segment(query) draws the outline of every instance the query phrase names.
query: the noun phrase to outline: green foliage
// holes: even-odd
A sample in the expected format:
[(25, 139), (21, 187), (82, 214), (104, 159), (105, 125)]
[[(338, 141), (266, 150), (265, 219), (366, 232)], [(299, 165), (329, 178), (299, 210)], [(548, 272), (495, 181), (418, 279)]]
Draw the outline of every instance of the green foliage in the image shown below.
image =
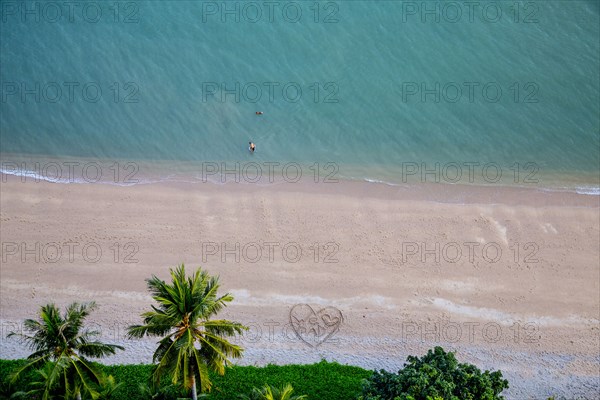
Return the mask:
[[(342, 400), (355, 399), (360, 392), (362, 380), (371, 376), (372, 372), (361, 368), (323, 361), (312, 365), (287, 365), (283, 366), (269, 365), (264, 367), (244, 366), (236, 366), (228, 367), (225, 376), (212, 372), (210, 378), (213, 383), (213, 390), (205, 398), (211, 400), (234, 400), (241, 394), (250, 393), (254, 387), (263, 387), (266, 383), (273, 387), (280, 387), (290, 382), (298, 394), (306, 395), (311, 400)], [(153, 369), (153, 365), (114, 365), (106, 366), (95, 364), (105, 375), (113, 375), (116, 382), (123, 383), (114, 393), (112, 400), (176, 400), (185, 397), (186, 392), (166, 381), (157, 389), (147, 385), (150, 381)], [(0, 360), (0, 385), (9, 395), (19, 390), (27, 390), (27, 384), (35, 375), (35, 371), (25, 375), (9, 390), (6, 381), (1, 382), (10, 373), (24, 364), (25, 360)], [(152, 390), (153, 395), (141, 392), (140, 385)]]
[(139, 392), (142, 398), (150, 400), (176, 400), (186, 397), (187, 391), (184, 387), (176, 385), (171, 384), (167, 384), (162, 386), (157, 385), (152, 382), (146, 384), (139, 384)]
[(115, 395), (118, 390), (123, 384), (123, 382), (117, 382), (115, 378), (112, 375), (108, 375), (100, 387), (100, 393), (99, 400), (111, 400), (116, 399), (116, 395)]
[(390, 373), (386, 371), (374, 372), (373, 376), (364, 382), (361, 399), (366, 400), (498, 400), (505, 399), (500, 394), (508, 385), (508, 381), (503, 379), (500, 371), (490, 372), (486, 370), (483, 374), (475, 365), (458, 363), (452, 351), (447, 353), (440, 347), (436, 347), (421, 358), (411, 356), (407, 358), (408, 363), (396, 374)]
[(267, 384), (261, 389), (257, 388), (253, 388), (252, 392), (248, 395), (241, 395), (238, 397), (242, 400), (306, 400), (308, 396), (302, 395), (293, 395), (294, 389), (289, 383), (279, 388), (277, 387), (272, 387)]
[(28, 383), (34, 381), (36, 374), (35, 370), (24, 371), (14, 383), (10, 383), (9, 377), (13, 374), (13, 372), (23, 367), (28, 362), (25, 360), (0, 360), (0, 400), (8, 399), (18, 391), (26, 391)]
[(183, 264), (175, 269), (171, 269), (171, 283), (166, 283), (155, 276), (147, 280), (148, 289), (158, 305), (143, 314), (143, 325), (129, 326), (128, 335), (133, 338), (140, 338), (147, 335), (162, 337), (152, 359), (157, 364), (153, 374), (153, 382), (158, 385), (163, 378), (170, 378), (173, 385), (182, 385), (189, 390), (196, 390), (197, 382), (201, 392), (210, 391), (212, 385), (209, 375), (209, 370), (223, 375), (225, 366), (229, 363), (228, 357), (240, 358), (243, 351), (241, 347), (227, 341), (226, 337), (242, 334), (248, 328), (239, 323), (226, 320), (210, 320), (234, 298), (229, 294), (218, 296), (219, 283), (218, 278), (209, 276), (207, 272), (200, 269), (187, 278)]
[(214, 388), (209, 398), (217, 400), (228, 400), (235, 399), (240, 394), (250, 393), (254, 387), (261, 387), (267, 384), (273, 387), (280, 387), (288, 383), (292, 384), (296, 393), (307, 395), (309, 399), (320, 400), (343, 400), (354, 399), (360, 393), (361, 381), (370, 376), (371, 372), (358, 367), (349, 366), (323, 361), (310, 365), (286, 365), (282, 366), (270, 365), (263, 367), (233, 367), (228, 369), (224, 377), (214, 377)]
[(49, 399), (60, 393), (68, 400), (77, 397), (81, 394), (87, 394), (95, 399), (99, 398), (98, 387), (104, 384), (104, 377), (101, 373), (86, 357), (102, 357), (113, 354), (118, 349), (125, 349), (121, 346), (102, 343), (96, 340), (98, 332), (84, 329), (85, 318), (95, 309), (95, 302), (85, 304), (73, 303), (67, 307), (65, 313), (61, 315), (60, 311), (53, 303), (40, 307), (39, 320), (27, 319), (24, 323), (28, 334), (11, 332), (8, 337), (15, 336), (24, 341), (33, 352), (28, 358), (28, 362), (11, 372), (9, 383), (14, 384), (25, 374), (31, 371), (35, 371), (35, 376), (29, 380), (30, 384), (26, 394), (33, 398)]
[(124, 399), (128, 400), (133, 399), (148, 400), (148, 397), (141, 397), (139, 387), (140, 384), (148, 382), (150, 378), (153, 369), (153, 365), (112, 365), (108, 366), (100, 366), (104, 374), (114, 376), (115, 381), (124, 384), (115, 391), (114, 400)]

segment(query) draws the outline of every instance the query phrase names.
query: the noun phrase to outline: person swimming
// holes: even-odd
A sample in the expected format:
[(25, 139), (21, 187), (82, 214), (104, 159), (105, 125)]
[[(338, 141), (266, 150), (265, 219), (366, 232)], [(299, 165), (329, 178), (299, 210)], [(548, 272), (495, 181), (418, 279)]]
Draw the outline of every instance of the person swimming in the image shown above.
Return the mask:
[(249, 149), (253, 154), (254, 152), (256, 147), (254, 143), (251, 140), (249, 143)]
[(263, 115), (263, 112), (261, 111), (256, 111), (255, 114), (258, 115)]

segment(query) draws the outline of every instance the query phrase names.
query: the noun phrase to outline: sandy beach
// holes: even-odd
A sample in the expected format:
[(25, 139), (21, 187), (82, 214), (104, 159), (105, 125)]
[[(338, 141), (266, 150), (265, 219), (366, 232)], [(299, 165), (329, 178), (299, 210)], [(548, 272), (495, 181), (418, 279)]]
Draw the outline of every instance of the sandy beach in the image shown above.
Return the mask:
[[(98, 308), (89, 321), (102, 332), (103, 340), (122, 343), (128, 348), (107, 361), (113, 363), (150, 363), (156, 340), (128, 341), (124, 336), (127, 325), (140, 322), (139, 314), (152, 304), (143, 280), (154, 274), (167, 280), (169, 268), (184, 262), (189, 270), (200, 266), (221, 277), (222, 289), (236, 298), (222, 316), (250, 326), (247, 336), (236, 339), (247, 349), (239, 364), (312, 363), (323, 358), (367, 368), (398, 370), (408, 355), (421, 355), (437, 344), (456, 352), (460, 361), (474, 363), (482, 369), (501, 369), (511, 386), (505, 393), (507, 399), (573, 398), (594, 398), (600, 386), (600, 300), (599, 197), (565, 192), (544, 192), (533, 189), (440, 185), (412, 188), (360, 182), (275, 184), (269, 185), (199, 183), (195, 185), (164, 183), (125, 187), (102, 184), (63, 184), (29, 181), (23, 184), (17, 176), (2, 176), (0, 207), (2, 249), (0, 315), (2, 326), (0, 358), (25, 358), (29, 350), (5, 334), (21, 328), (23, 319), (33, 317), (40, 306), (52, 301), (62, 306), (74, 301), (97, 301)], [(316, 335), (299, 332), (289, 319), (314, 312), (315, 317), (338, 317)]]

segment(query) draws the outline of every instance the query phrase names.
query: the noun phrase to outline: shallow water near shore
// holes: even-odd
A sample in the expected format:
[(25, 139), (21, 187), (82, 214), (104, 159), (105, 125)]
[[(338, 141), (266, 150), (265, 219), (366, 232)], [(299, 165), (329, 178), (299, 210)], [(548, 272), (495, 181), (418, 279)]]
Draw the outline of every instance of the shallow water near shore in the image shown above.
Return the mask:
[[(425, 200), (456, 202), (456, 196), (482, 198), (477, 193), (488, 189), (498, 190), (509, 189), (550, 193), (559, 192), (596, 196), (600, 195), (600, 179), (595, 172), (579, 172), (575, 174), (548, 172), (532, 162), (508, 165), (492, 162), (482, 163), (473, 161), (426, 164), (415, 162), (403, 162), (394, 167), (349, 165), (332, 162), (321, 162), (307, 163), (266, 160), (260, 156), (250, 155), (243, 161), (220, 161), (188, 162), (90, 158), (57, 157), (17, 154), (0, 154), (0, 171), (3, 183), (11, 176), (23, 182), (47, 182), (63, 184), (103, 184), (129, 186), (163, 183), (195, 185), (201, 184), (258, 186), (307, 184), (321, 186), (342, 183), (363, 183), (367, 185), (386, 186), (404, 192), (415, 192), (410, 197)], [(484, 202), (493, 201), (485, 196)]]

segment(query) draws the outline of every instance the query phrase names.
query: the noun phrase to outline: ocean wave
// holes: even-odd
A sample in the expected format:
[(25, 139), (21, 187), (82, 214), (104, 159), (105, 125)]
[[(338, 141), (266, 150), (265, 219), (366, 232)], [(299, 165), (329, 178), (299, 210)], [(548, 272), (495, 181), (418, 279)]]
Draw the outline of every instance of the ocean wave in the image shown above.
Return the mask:
[[(173, 173), (161, 176), (136, 178), (134, 182), (125, 182), (110, 180), (91, 180), (80, 177), (47, 176), (38, 171), (23, 169), (0, 168), (0, 174), (20, 177), (23, 182), (30, 179), (36, 182), (44, 181), (46, 182), (64, 184), (102, 184), (128, 187), (137, 185), (141, 185), (161, 183), (175, 183), (190, 184), (207, 183), (222, 186), (232, 182), (231, 178), (223, 181), (222, 176), (203, 177), (195, 174)], [(556, 186), (552, 187), (537, 188), (538, 190), (552, 192), (572, 192), (583, 195), (600, 196), (600, 187), (594, 186), (580, 186), (574, 187)], [(340, 176), (340, 179), (352, 182), (361, 181), (369, 183), (389, 186), (394, 187), (408, 187), (408, 185), (370, 177)], [(251, 182), (259, 186), (267, 186), (285, 183), (282, 179), (273, 181), (259, 182)], [(236, 183), (247, 184), (252, 184), (241, 179)], [(5, 183), (5, 177), (1, 180)], [(521, 187), (517, 185), (513, 187)]]
[[(221, 186), (234, 183), (245, 184), (254, 184), (258, 186), (266, 186), (285, 183), (285, 180), (277, 180), (269, 181), (265, 179), (258, 182), (248, 182), (243, 179), (227, 177), (223, 179), (222, 175), (206, 177), (196, 174), (174, 173), (151, 177), (136, 177), (134, 181), (127, 182), (107, 179), (103, 180), (92, 180), (79, 177), (70, 177), (56, 176), (49, 176), (38, 171), (24, 169), (2, 168), (0, 170), (0, 175), (7, 175), (20, 177), (22, 182), (32, 181), (35, 182), (45, 182), (63, 184), (101, 184), (128, 187), (139, 185), (156, 184), (158, 183), (193, 184), (207, 183)], [(6, 178), (2, 177), (2, 182), (6, 182)]]
[[(585, 195), (589, 195), (600, 196), (600, 187), (592, 186), (579, 186), (575, 187), (557, 186), (541, 187), (536, 189), (548, 192), (570, 192)], [(346, 179), (352, 181), (362, 181), (375, 184), (382, 184), (387, 186), (400, 187), (408, 187), (408, 184), (401, 184), (374, 178), (370, 178), (342, 177), (342, 179)], [(530, 186), (518, 185), (498, 185), (488, 184), (481, 186), (492, 187), (498, 187), (503, 186), (517, 188), (530, 188)], [(441, 185), (454, 185), (456, 183), (440, 182)], [(464, 183), (465, 186), (478, 186), (480, 185)]]
[[(62, 184), (104, 184), (128, 187), (140, 184), (148, 184), (164, 182), (169, 180), (169, 177), (154, 179), (147, 178), (143, 179), (136, 178), (136, 182), (122, 182), (111, 180), (88, 180), (78, 177), (71, 177), (65, 178), (61, 176), (47, 176), (37, 171), (30, 170), (14, 169), (0, 168), (0, 174), (20, 177), (23, 182), (27, 182), (27, 179), (31, 179), (35, 182), (45, 181), (46, 182)], [(3, 177), (2, 182), (6, 181)]]
[(580, 194), (600, 196), (600, 187), (579, 187), (575, 189), (576, 193)]

